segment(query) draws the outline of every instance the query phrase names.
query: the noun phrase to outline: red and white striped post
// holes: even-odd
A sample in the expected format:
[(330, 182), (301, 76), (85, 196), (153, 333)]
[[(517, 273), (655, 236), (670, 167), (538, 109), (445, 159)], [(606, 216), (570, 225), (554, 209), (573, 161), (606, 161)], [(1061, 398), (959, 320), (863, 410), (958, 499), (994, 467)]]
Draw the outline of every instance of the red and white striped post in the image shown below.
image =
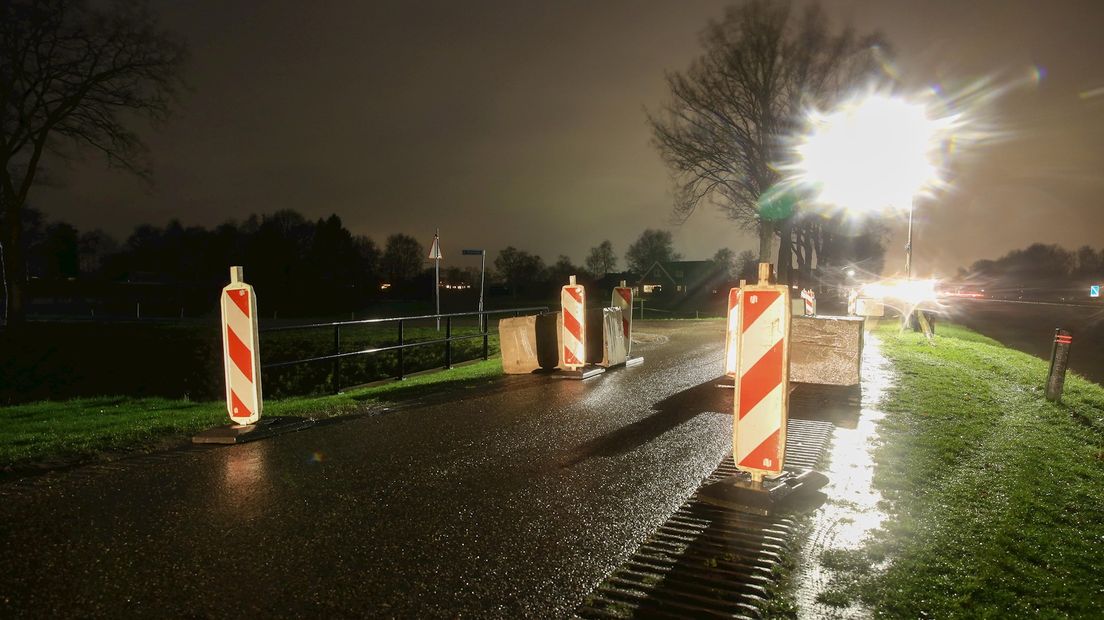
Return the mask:
[(764, 475), (780, 474), (783, 468), (788, 402), (788, 345), (791, 316), (788, 286), (769, 284), (770, 264), (760, 263), (758, 284), (744, 287), (738, 295), (739, 351), (737, 355), (736, 389), (734, 412), (734, 460), (738, 468), (751, 474), (753, 482), (761, 483)]
[(263, 407), (259, 355), (259, 339), (256, 298), (252, 287), (243, 281), (243, 267), (233, 265), (230, 269), (231, 282), (222, 291), (220, 302), (221, 311), (227, 410), (232, 421), (240, 425), (254, 424), (260, 419)]
[(617, 308), (621, 308), (622, 323), (625, 341), (626, 356), (631, 352), (632, 299), (632, 289), (626, 286), (626, 281), (622, 280), (620, 286), (613, 288), (611, 307)]
[(585, 330), (586, 316), (585, 292), (583, 286), (576, 284), (576, 276), (569, 277), (569, 284), (561, 288), (562, 319), (563, 363), (571, 371), (575, 371), (584, 366), (586, 362)]

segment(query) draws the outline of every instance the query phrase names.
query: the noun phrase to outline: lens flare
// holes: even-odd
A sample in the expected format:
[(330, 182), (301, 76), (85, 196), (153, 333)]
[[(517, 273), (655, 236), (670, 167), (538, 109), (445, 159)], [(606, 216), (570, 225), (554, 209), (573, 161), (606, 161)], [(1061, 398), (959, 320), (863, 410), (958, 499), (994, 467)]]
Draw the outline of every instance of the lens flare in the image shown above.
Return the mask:
[(941, 313), (946, 309), (940, 298), (940, 294), (938, 290), (939, 280), (933, 279), (910, 279), (892, 278), (869, 283), (860, 287), (858, 293), (862, 297), (875, 299), (883, 303), (885, 307), (894, 309), (900, 313), (902, 317), (908, 317), (918, 310), (933, 310)]
[(831, 113), (811, 112), (808, 118), (809, 130), (795, 147), (796, 162), (792, 166), (792, 180), (812, 188), (817, 202), (833, 205), (854, 212), (869, 212), (889, 208), (908, 209), (915, 195), (941, 185), (945, 159), (958, 118), (954, 116), (935, 116), (927, 104), (879, 93), (869, 93), (845, 102)]
[(937, 288), (939, 282), (934, 279), (890, 279), (866, 284), (860, 290), (862, 295), (901, 303), (905, 306), (914, 308), (926, 303), (939, 304)]

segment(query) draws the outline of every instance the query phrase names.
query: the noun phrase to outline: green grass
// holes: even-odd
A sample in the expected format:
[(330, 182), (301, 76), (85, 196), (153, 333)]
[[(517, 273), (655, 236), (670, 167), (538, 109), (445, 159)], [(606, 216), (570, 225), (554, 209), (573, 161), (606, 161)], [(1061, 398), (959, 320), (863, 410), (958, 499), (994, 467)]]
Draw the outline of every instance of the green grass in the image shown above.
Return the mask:
[(885, 497), (889, 519), (858, 551), (833, 551), (820, 560), (841, 574), (820, 601), (843, 606), (860, 599), (879, 617), (1099, 617), (1104, 603), (1104, 572), (1100, 568), (1104, 529), (1104, 388), (1071, 374), (1067, 378), (1063, 405), (1046, 402), (1042, 387), (1049, 363), (1013, 350), (963, 328), (940, 324), (935, 347), (913, 333), (898, 335), (896, 326), (884, 326), (877, 331), (898, 378), (881, 405), (886, 415), (879, 427), (881, 442), (875, 453), (875, 485)]
[[(198, 431), (214, 426), (229, 423), (224, 403), (147, 398), (104, 397), (33, 403), (0, 408), (0, 470), (15, 471), (107, 458), (119, 453), (151, 450), (179, 444)], [(365, 387), (334, 395), (265, 401), (265, 417), (286, 416), (318, 419), (369, 412), (383, 403), (401, 401), (440, 391), (466, 389), (492, 381), (501, 374), (501, 360), (493, 358), (445, 370), (410, 377), (405, 380)]]
[[(188, 398), (199, 401), (220, 399), (223, 391), (221, 335), (216, 319), (178, 323), (145, 323), (31, 322), (16, 332), (0, 331), (0, 405), (11, 405), (43, 400), (59, 400), (108, 394), (132, 397)], [(262, 332), (260, 346), (261, 364), (313, 358), (334, 353), (334, 328), (315, 328), (290, 331)], [(273, 398), (330, 393), (333, 385), (333, 364), (326, 361), (266, 369), (265, 393)], [(398, 352), (392, 351), (346, 358), (341, 361), (340, 380), (342, 386), (366, 383), (398, 375)], [(340, 332), (340, 352), (346, 353), (393, 345), (398, 343), (398, 324), (345, 325)], [(453, 337), (469, 337), (452, 343), (454, 363), (482, 356), (482, 340), (475, 320), (455, 320), (452, 326)], [(411, 373), (443, 365), (444, 344), (407, 348), (404, 352), (404, 372)], [(404, 323), (404, 343), (426, 342), (444, 338), (445, 323), (439, 332), (430, 320)], [(497, 331), (492, 323), (488, 346), (492, 354), (498, 351)]]

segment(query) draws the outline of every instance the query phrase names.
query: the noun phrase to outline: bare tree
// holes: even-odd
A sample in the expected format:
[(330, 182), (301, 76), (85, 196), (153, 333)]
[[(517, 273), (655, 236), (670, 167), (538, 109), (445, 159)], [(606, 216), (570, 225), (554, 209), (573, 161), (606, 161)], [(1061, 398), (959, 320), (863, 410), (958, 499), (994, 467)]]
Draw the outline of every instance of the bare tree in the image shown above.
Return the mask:
[(39, 177), (43, 155), (49, 151), (60, 152), (67, 146), (89, 147), (105, 156), (109, 164), (142, 176), (148, 175), (146, 151), (137, 134), (125, 124), (138, 116), (156, 120), (165, 119), (180, 87), (179, 73), (185, 54), (183, 45), (161, 29), (143, 1), (116, 1), (104, 10), (79, 1), (54, 0), (6, 0), (0, 3), (0, 206), (8, 323), (21, 323), (24, 312), (24, 258), (20, 217), (31, 188)]
[(723, 270), (726, 278), (731, 279), (737, 273), (736, 254), (729, 248), (719, 248), (712, 259), (719, 269)]
[(591, 248), (585, 261), (586, 269), (591, 276), (596, 279), (600, 279), (608, 273), (612, 272), (616, 268), (617, 258), (614, 252), (612, 244), (609, 240), (604, 240), (598, 245)]
[(547, 270), (543, 261), (539, 256), (508, 246), (500, 251), (494, 262), (494, 269), (504, 284), (510, 288), (513, 297), (517, 298), (519, 290), (546, 279)]
[(682, 256), (673, 250), (673, 237), (671, 232), (666, 230), (646, 229), (629, 247), (626, 253), (625, 258), (628, 269), (639, 277), (656, 262), (669, 262), (681, 260)]
[(710, 21), (700, 38), (705, 52), (684, 72), (675, 72), (666, 76), (672, 99), (659, 113), (648, 116), (655, 144), (671, 171), (676, 188), (674, 210), (676, 217), (685, 220), (703, 203), (713, 203), (743, 228), (760, 232), (760, 261), (771, 262), (771, 245), (775, 234), (781, 234), (779, 269), (781, 279), (788, 277), (791, 233), (789, 221), (784, 219), (777, 229), (760, 215), (759, 198), (780, 180), (775, 167), (782, 160), (786, 138), (795, 133), (810, 105), (824, 106), (846, 87), (871, 75), (877, 65), (875, 55), (880, 39), (875, 35), (858, 37), (848, 28), (837, 34), (829, 33), (827, 16), (817, 4), (808, 4), (799, 13), (786, 1), (753, 0), (727, 9), (721, 21)]
[(393, 285), (410, 281), (423, 271), (426, 258), (425, 249), (414, 237), (400, 233), (388, 235), (381, 261), (383, 273)]

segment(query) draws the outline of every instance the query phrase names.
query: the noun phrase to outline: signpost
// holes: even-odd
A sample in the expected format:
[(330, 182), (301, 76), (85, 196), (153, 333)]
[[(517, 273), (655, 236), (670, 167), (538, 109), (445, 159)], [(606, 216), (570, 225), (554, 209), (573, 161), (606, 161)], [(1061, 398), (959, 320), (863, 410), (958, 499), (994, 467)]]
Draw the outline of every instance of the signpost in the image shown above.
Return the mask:
[(435, 278), (434, 282), (435, 304), (437, 318), (436, 323), (437, 330), (440, 331), (440, 273), (439, 269), (442, 256), (439, 239), (439, 229), (436, 229), (428, 258), (435, 262)]

